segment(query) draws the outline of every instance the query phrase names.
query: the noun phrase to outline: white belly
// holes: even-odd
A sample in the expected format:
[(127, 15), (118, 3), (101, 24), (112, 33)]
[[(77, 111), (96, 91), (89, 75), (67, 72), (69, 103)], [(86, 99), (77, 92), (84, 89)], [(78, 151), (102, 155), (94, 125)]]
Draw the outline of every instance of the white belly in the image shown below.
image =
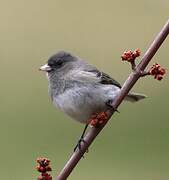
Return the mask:
[(74, 119), (82, 123), (86, 123), (91, 117), (91, 115), (95, 113), (104, 111), (108, 108), (105, 103), (110, 99), (113, 100), (114, 98), (118, 93), (120, 89), (117, 87), (110, 85), (104, 85), (97, 87), (91, 87), (93, 88), (87, 87), (70, 89), (59, 95), (55, 98), (53, 100), (54, 105), (62, 111)]

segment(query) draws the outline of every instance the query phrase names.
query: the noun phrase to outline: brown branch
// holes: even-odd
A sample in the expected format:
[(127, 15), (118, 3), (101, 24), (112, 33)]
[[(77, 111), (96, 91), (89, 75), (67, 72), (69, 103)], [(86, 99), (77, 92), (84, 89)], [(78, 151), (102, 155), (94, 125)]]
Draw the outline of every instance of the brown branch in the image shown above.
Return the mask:
[[(119, 94), (116, 98), (113, 103), (113, 106), (116, 110), (120, 104), (121, 104), (125, 97), (129, 92), (136, 82), (141, 76), (142, 73), (140, 72), (144, 72), (145, 69), (148, 64), (159, 48), (169, 33), (169, 19), (151, 44), (149, 48), (146, 52), (142, 58), (141, 62), (137, 65), (134, 71), (130, 74), (128, 78), (123, 85)], [(81, 150), (79, 150), (73, 153), (68, 161), (56, 179), (59, 180), (66, 180), (67, 178), (70, 174), (79, 161), (83, 156), (83, 155), (89, 147), (96, 137), (107, 123), (109, 121), (105, 121), (100, 127), (96, 128), (97, 127), (92, 127), (89, 131), (84, 138), (85, 143), (82, 143), (81, 146)], [(108, 118), (109, 120), (114, 113), (115, 112), (109, 110), (107, 113), (108, 114)]]

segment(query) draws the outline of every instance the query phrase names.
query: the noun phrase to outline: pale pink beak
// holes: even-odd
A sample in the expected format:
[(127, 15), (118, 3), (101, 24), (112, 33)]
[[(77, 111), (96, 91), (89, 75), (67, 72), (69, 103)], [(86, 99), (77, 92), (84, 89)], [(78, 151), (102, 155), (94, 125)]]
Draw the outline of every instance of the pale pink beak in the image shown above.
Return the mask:
[(41, 71), (46, 71), (47, 72), (51, 70), (52, 68), (47, 64), (43, 65), (38, 69)]

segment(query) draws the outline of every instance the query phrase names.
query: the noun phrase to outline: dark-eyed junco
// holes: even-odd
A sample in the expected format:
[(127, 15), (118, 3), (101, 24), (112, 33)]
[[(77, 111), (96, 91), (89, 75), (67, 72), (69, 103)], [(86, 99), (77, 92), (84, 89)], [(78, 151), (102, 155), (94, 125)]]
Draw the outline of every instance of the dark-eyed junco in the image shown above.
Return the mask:
[[(47, 63), (39, 68), (41, 69), (39, 70), (46, 71), (49, 83), (49, 93), (51, 98), (54, 105), (73, 119), (77, 120), (79, 122), (83, 123), (88, 124), (89, 120), (93, 114), (106, 111), (110, 106), (109, 102), (113, 102), (114, 99), (120, 91), (121, 85), (115, 80), (108, 75), (100, 71), (95, 67), (89, 64), (85, 61), (80, 58), (69, 53), (64, 51), (59, 51), (59, 52), (50, 57)], [(135, 102), (145, 98), (145, 95), (132, 93), (127, 95), (126, 100), (133, 102)], [(81, 138), (83, 138), (84, 132), (83, 134)]]

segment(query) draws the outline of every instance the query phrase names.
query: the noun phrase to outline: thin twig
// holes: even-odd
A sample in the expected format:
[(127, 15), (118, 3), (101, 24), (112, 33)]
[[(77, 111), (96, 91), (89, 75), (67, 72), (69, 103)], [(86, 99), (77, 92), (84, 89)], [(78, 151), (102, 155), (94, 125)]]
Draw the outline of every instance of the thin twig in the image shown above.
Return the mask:
[[(123, 85), (119, 94), (116, 98), (113, 103), (113, 106), (116, 110), (120, 104), (121, 104), (125, 97), (129, 92), (136, 82), (141, 76), (141, 72), (144, 72), (145, 69), (148, 64), (159, 48), (169, 33), (169, 19), (151, 44), (149, 48), (146, 52), (142, 58), (141, 62), (137, 65), (134, 71), (130, 74), (128, 78)], [(90, 145), (106, 124), (109, 121), (105, 121), (99, 128), (92, 127), (89, 131), (84, 138), (85, 143), (82, 143), (81, 148), (81, 149), (73, 153), (68, 161), (56, 179), (59, 180), (66, 180), (67, 178), (70, 174), (79, 161), (83, 156), (83, 155), (89, 147)], [(108, 118), (109, 120), (114, 113), (114, 112), (110, 110), (106, 113), (108, 114)]]

